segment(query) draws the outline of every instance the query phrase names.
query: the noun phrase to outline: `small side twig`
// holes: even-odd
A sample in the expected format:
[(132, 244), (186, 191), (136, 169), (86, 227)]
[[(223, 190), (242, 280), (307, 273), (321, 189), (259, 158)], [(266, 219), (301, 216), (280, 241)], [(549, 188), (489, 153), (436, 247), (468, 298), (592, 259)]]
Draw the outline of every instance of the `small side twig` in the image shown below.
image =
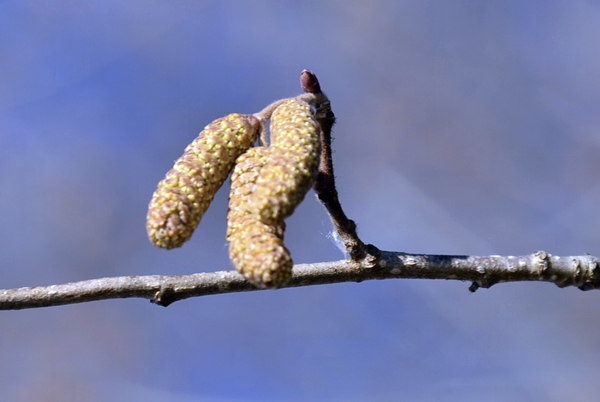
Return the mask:
[(331, 147), (332, 137), (331, 132), (336, 120), (328, 98), (322, 91), (318, 80), (315, 74), (308, 70), (303, 70), (300, 77), (300, 82), (304, 92), (315, 96), (315, 100), (317, 112), (317, 119), (321, 128), (321, 161), (318, 175), (313, 188), (319, 200), (326, 208), (350, 258), (356, 262), (365, 258), (377, 259), (377, 250), (371, 245), (368, 249), (357, 235), (355, 222), (347, 217), (340, 204), (336, 187)]

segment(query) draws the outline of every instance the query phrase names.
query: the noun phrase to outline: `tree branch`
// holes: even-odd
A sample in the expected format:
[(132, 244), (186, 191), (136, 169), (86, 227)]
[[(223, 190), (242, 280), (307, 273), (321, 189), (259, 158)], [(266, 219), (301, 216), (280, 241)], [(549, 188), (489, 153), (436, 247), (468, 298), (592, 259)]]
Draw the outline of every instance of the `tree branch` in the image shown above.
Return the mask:
[[(319, 199), (326, 208), (350, 258), (342, 261), (294, 265), (292, 279), (285, 287), (293, 287), (394, 278), (449, 279), (473, 282), (469, 289), (473, 292), (481, 287), (488, 288), (500, 282), (531, 281), (544, 281), (554, 283), (560, 287), (575, 286), (582, 290), (600, 289), (600, 277), (599, 258), (591, 256), (557, 257), (540, 251), (528, 256), (516, 257), (487, 256), (481, 257), (412, 254), (381, 251), (373, 245), (365, 245), (357, 235), (355, 223), (346, 216), (339, 201), (335, 183), (331, 147), (331, 132), (335, 119), (328, 99), (322, 91), (315, 74), (305, 69), (300, 78), (302, 88), (315, 107), (317, 119), (321, 127), (321, 141), (322, 149), (319, 174), (313, 187)], [(145, 298), (158, 305), (167, 306), (176, 301), (199, 296), (260, 290), (248, 282), (235, 270), (180, 276), (137, 276), (105, 278), (59, 285), (0, 290), (0, 310), (10, 310), (54, 306), (117, 298)], [(265, 121), (279, 102), (275, 102), (257, 115)]]
[[(294, 265), (292, 280), (284, 287), (298, 287), (348, 282), (359, 282), (378, 279), (449, 279), (472, 282), (469, 290), (474, 291), (481, 287), (488, 288), (500, 282), (537, 281), (553, 282), (560, 287), (575, 286), (583, 290), (600, 289), (600, 259), (589, 255), (565, 257), (552, 256), (542, 251), (527, 256), (515, 257), (487, 256), (479, 257), (471, 256), (415, 255), (399, 252), (380, 251), (369, 245), (369, 255), (378, 255), (377, 262), (368, 258), (360, 261), (346, 260), (309, 264)], [(59, 285), (0, 290), (0, 310), (12, 310), (63, 305), (118, 298), (145, 298), (158, 305), (167, 306), (174, 302), (188, 298), (208, 295), (261, 290), (248, 283), (237, 271), (221, 271), (212, 273), (203, 273), (181, 276), (134, 276), (96, 279)]]

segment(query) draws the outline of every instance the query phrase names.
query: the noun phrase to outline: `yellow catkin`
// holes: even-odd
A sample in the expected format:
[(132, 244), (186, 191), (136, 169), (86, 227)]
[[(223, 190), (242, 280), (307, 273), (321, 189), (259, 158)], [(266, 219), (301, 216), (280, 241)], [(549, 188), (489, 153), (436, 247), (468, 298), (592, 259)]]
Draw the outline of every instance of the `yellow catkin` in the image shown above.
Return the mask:
[(147, 230), (151, 242), (157, 246), (168, 249), (179, 247), (190, 238), (217, 191), (222, 185), (233, 167), (235, 160), (255, 142), (260, 126), (259, 120), (251, 115), (232, 114), (214, 121), (205, 127), (199, 135), (185, 150), (183, 155), (175, 162), (174, 166), (166, 175), (165, 179), (160, 182), (150, 202), (147, 217)]
[(231, 187), (229, 201), (227, 237), (231, 259), (238, 270), (246, 279), (258, 287), (265, 288), (279, 288), (290, 280), (293, 265), (289, 252), (283, 244), (283, 237), (284, 225), (283, 221), (273, 224), (262, 223), (257, 215), (253, 213), (251, 196), (254, 191), (256, 180), (260, 171), (269, 160), (269, 150), (263, 147), (256, 147), (249, 150), (238, 158), (235, 168), (231, 176)]
[(272, 114), (270, 127), (271, 139), (269, 150), (269, 160), (260, 171), (256, 179), (256, 189), (252, 195), (252, 208), (260, 217), (261, 222), (268, 224), (276, 224), (291, 215), (313, 184), (318, 172), (320, 153), (320, 129), (314, 115), (314, 111), (309, 104), (301, 100), (294, 98), (281, 104)]
[[(238, 223), (243, 222), (245, 218), (252, 214), (251, 200), (251, 196), (256, 186), (256, 180), (259, 172), (269, 159), (269, 150), (264, 147), (255, 147), (250, 149), (239, 157), (236, 161), (235, 167), (231, 175), (231, 185), (229, 199), (229, 206), (227, 218), (227, 240), (230, 241), (230, 238), (239, 226)], [(282, 222), (277, 223), (273, 228), (281, 238), (283, 235)]]
[(271, 117), (271, 142), (269, 148), (252, 148), (238, 159), (233, 173), (228, 216), (228, 234), (230, 256), (235, 266), (247, 279), (258, 287), (275, 288), (284, 286), (291, 278), (293, 262), (283, 243), (284, 219), (291, 215), (312, 185), (318, 171), (320, 151), (319, 126), (315, 119), (313, 110), (308, 103), (297, 99), (292, 99), (284, 102), (275, 109)]

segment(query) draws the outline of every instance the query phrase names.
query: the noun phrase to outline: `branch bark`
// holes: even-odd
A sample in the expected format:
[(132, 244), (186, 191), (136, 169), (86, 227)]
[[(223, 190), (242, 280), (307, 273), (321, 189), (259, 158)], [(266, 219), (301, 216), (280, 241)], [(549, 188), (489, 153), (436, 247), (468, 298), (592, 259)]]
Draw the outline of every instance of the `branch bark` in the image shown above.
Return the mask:
[[(468, 290), (474, 291), (481, 287), (488, 288), (500, 282), (537, 281), (553, 282), (560, 287), (575, 286), (582, 290), (600, 289), (600, 279), (599, 258), (589, 255), (565, 257), (552, 256), (542, 251), (522, 257), (428, 255), (381, 251), (371, 246), (367, 246), (370, 256), (376, 255), (376, 261), (369, 257), (359, 261), (350, 259), (331, 262), (294, 265), (292, 278), (286, 288), (349, 282), (359, 282), (378, 279), (448, 279), (473, 282)], [(180, 276), (137, 276), (106, 278), (42, 287), (30, 287), (0, 290), (0, 310), (12, 310), (63, 305), (118, 298), (145, 298), (158, 305), (167, 306), (174, 302), (192, 297), (239, 292), (260, 291), (235, 271), (220, 271)]]

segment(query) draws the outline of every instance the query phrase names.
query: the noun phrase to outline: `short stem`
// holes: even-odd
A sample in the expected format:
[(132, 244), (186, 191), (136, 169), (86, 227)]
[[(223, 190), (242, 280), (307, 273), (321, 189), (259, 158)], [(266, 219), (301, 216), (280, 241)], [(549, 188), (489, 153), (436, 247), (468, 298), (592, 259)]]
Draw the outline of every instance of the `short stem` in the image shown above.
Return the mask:
[(330, 101), (322, 91), (316, 75), (307, 69), (301, 72), (300, 82), (304, 92), (315, 95), (314, 103), (317, 110), (316, 116), (321, 128), (321, 151), (319, 172), (313, 188), (318, 198), (327, 210), (346, 250), (352, 259), (356, 261), (364, 259), (371, 249), (375, 251), (374, 246), (367, 249), (357, 234), (355, 222), (346, 216), (339, 201), (337, 189), (336, 190), (331, 146), (332, 138), (331, 133), (336, 118), (331, 108)]

